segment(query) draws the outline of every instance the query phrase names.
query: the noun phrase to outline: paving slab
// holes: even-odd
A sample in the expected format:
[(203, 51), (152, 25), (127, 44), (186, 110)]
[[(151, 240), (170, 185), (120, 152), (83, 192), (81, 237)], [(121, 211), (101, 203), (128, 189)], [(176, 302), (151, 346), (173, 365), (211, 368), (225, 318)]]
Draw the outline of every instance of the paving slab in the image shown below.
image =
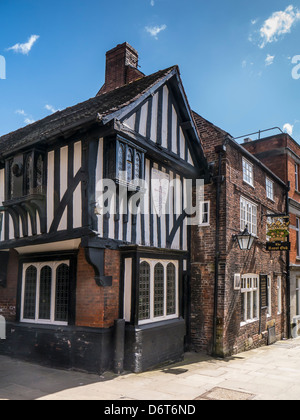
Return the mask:
[(108, 372), (100, 376), (71, 371), (57, 370), (0, 356), (0, 400), (87, 400), (120, 401), (140, 400), (145, 401), (164, 401), (196, 400), (201, 401), (226, 400), (300, 400), (300, 339), (279, 342), (272, 346), (254, 350), (226, 359), (215, 359), (203, 354), (190, 353), (185, 355), (184, 361), (176, 364), (140, 374), (124, 373), (121, 377)]

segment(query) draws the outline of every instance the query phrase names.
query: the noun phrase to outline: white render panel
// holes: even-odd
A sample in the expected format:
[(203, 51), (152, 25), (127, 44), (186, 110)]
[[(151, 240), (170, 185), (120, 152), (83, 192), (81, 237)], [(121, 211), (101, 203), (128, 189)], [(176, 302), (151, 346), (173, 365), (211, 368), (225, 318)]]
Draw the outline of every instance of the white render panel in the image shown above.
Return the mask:
[(48, 153), (48, 158), (47, 179), (47, 228), (48, 232), (49, 232), (54, 216), (54, 151), (52, 151)]

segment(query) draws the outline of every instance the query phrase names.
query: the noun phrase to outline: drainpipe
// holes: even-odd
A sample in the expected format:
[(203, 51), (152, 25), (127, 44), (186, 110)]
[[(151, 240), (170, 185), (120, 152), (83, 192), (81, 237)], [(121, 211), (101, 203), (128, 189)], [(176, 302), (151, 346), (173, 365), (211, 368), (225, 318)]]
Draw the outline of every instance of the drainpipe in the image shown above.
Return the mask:
[[(286, 262), (286, 282), (287, 304), (287, 331), (288, 339), (292, 339), (291, 324), (291, 297), (290, 276), (290, 251), (287, 251)], [(290, 185), (290, 181), (288, 181), (288, 185), (286, 193), (286, 213), (289, 217), (290, 213), (289, 197)], [(290, 236), (288, 236), (288, 242), (290, 242)]]
[(215, 151), (218, 155), (218, 175), (214, 178), (214, 182), (216, 186), (216, 226), (215, 249), (215, 274), (214, 297), (214, 304), (213, 327), (213, 343), (212, 354), (218, 357), (217, 344), (218, 308), (219, 279), (219, 273), (220, 251), (220, 204), (221, 190), (221, 186), (224, 181), (224, 176), (222, 176), (222, 158), (226, 151), (226, 139), (224, 144), (216, 147)]
[(117, 375), (121, 375), (123, 373), (124, 369), (125, 346), (125, 320), (121, 319), (117, 320), (115, 320), (114, 331), (114, 371)]

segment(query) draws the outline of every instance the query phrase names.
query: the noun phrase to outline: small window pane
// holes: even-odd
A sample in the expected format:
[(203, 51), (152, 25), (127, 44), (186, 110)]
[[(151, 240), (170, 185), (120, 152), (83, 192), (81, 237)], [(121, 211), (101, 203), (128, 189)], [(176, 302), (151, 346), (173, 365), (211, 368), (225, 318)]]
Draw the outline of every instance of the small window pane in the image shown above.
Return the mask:
[(154, 317), (160, 317), (164, 315), (164, 268), (162, 264), (158, 263), (155, 267), (154, 274)]
[(55, 308), (55, 321), (64, 322), (68, 322), (68, 311), (69, 289), (69, 268), (66, 264), (62, 264), (57, 268), (56, 279), (56, 285)]
[(133, 153), (130, 148), (129, 150), (128, 148), (127, 157), (127, 166), (126, 164), (127, 170), (127, 182), (132, 182), (133, 178)]
[(47, 266), (42, 268), (40, 278), (40, 287), (39, 310), (39, 319), (44, 320), (50, 320), (51, 300), (51, 292), (52, 276), (52, 272), (51, 267)]
[(150, 319), (150, 266), (148, 263), (144, 262), (140, 265), (139, 288), (139, 319), (140, 321)]
[(26, 271), (25, 278), (25, 282), (24, 305), (24, 311), (23, 315), (24, 319), (33, 320), (35, 319), (36, 303), (36, 296), (37, 274), (37, 270), (34, 266), (30, 266)]
[(167, 267), (167, 315), (172, 315), (176, 313), (176, 269), (174, 265), (175, 264), (170, 263)]

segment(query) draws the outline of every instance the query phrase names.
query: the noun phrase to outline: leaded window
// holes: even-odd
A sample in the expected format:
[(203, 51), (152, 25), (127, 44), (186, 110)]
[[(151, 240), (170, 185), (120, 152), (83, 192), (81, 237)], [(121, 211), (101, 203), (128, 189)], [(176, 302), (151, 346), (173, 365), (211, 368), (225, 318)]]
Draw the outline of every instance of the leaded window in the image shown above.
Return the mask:
[(178, 318), (179, 314), (179, 287), (178, 283), (179, 275), (179, 265), (178, 261), (173, 261), (149, 259), (141, 260), (139, 274), (139, 324), (144, 324), (152, 322), (157, 322), (170, 319)]
[(46, 266), (41, 269), (40, 280), (40, 287), (39, 310), (39, 319), (46, 320), (50, 319), (51, 301), (51, 293), (52, 273), (52, 269), (48, 266)]
[(167, 267), (167, 315), (171, 315), (175, 314), (176, 310), (176, 269), (174, 264), (173, 263), (169, 263)]
[(69, 268), (67, 264), (62, 264), (57, 268), (56, 275), (56, 287), (55, 310), (55, 321), (67, 322), (68, 318), (68, 309), (69, 287)]
[(127, 175), (127, 182), (129, 183), (133, 181), (134, 177), (134, 173), (133, 156), (133, 152), (131, 148), (128, 148), (127, 153), (127, 161), (126, 165)]
[(29, 319), (35, 319), (36, 296), (37, 276), (37, 271), (36, 267), (32, 266), (31, 266), (27, 268), (25, 275), (25, 281), (24, 304), (24, 318)]
[(163, 264), (159, 263), (155, 265), (154, 274), (154, 315), (155, 317), (159, 317), (163, 316), (164, 312), (164, 288), (165, 290), (164, 283), (164, 269)]
[(140, 266), (139, 281), (139, 320), (144, 321), (142, 320), (146, 320), (150, 318), (150, 266), (147, 262), (143, 262)]
[(26, 322), (49, 324), (67, 325), (69, 308), (69, 294), (70, 276), (69, 261), (55, 261), (53, 262), (30, 263), (23, 265), (22, 299), (21, 304), (21, 321)]

